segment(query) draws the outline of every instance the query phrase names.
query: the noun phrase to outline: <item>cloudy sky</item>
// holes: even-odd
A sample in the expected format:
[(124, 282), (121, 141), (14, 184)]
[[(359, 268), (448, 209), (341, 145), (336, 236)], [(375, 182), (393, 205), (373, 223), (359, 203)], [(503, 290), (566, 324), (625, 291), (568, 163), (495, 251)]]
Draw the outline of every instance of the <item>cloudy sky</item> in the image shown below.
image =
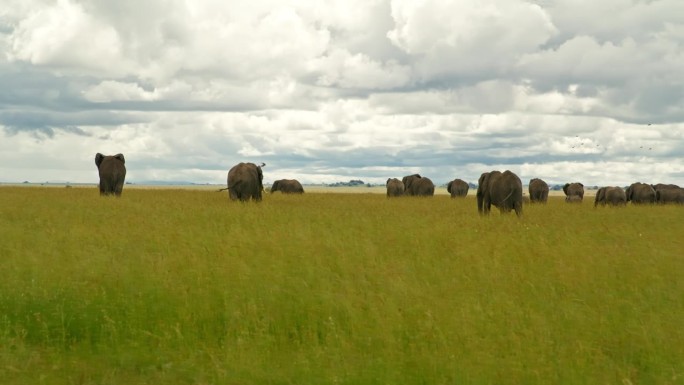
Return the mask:
[(127, 181), (189, 181), (199, 183), (225, 183), (228, 168), (241, 161), (266, 162), (265, 183), (282, 178), (297, 178), (304, 183), (328, 183), (358, 179), (373, 183), (417, 172), (441, 184), (458, 177), (474, 183), (483, 171), (511, 169), (526, 183), (535, 176), (556, 184), (575, 180), (590, 185), (628, 184), (636, 181), (684, 184), (684, 3), (680, 0), (272, 0), (114, 0), (4, 0), (0, 12), (0, 182), (43, 181), (98, 182), (94, 153), (126, 155)]

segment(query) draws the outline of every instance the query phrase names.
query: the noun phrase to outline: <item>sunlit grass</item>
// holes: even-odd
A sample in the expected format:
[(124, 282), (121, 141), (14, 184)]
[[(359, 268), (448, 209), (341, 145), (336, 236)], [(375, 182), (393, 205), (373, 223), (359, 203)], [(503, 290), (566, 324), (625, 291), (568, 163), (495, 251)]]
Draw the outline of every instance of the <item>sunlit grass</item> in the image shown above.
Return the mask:
[(526, 206), (523, 219), (493, 211), (489, 218), (478, 216), (474, 197), (454, 201), (448, 197), (387, 199), (383, 194), (342, 194), (266, 195), (261, 204), (229, 202), (225, 193), (187, 190), (125, 190), (121, 199), (100, 198), (95, 189), (0, 188), (0, 376), (3, 384), (240, 383), (376, 383), (454, 383), (539, 384), (562, 383), (682, 383), (684, 374), (684, 278), (682, 206), (661, 206), (594, 209), (590, 202), (570, 206), (554, 196), (547, 205)]

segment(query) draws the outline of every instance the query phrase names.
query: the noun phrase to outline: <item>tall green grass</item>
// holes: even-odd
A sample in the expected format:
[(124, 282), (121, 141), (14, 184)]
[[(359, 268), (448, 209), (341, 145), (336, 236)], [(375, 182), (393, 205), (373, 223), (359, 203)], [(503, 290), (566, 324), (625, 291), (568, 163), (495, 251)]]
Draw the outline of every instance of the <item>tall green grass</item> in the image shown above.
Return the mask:
[(94, 188), (73, 189), (2, 187), (0, 197), (0, 383), (7, 384), (475, 384), (684, 384), (684, 207), (658, 206), (594, 209), (590, 201), (572, 206), (555, 197), (546, 205), (526, 205), (523, 219), (493, 211), (489, 217), (478, 216), (474, 197), (454, 201), (448, 197), (388, 199), (380, 194), (341, 194), (267, 195), (260, 204), (229, 202), (225, 193), (187, 190), (125, 190), (121, 199), (101, 198)]

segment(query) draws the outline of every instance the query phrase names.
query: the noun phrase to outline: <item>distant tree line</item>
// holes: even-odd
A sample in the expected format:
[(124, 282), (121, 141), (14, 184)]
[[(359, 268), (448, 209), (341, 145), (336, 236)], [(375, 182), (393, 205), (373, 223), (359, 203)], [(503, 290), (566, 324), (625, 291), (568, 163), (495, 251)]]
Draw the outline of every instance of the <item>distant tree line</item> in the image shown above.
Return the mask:
[(367, 185), (365, 186), (370, 187), (373, 186), (369, 183), (366, 183), (361, 180), (350, 180), (347, 182), (337, 182), (330, 184), (326, 186), (333, 187), (351, 187)]

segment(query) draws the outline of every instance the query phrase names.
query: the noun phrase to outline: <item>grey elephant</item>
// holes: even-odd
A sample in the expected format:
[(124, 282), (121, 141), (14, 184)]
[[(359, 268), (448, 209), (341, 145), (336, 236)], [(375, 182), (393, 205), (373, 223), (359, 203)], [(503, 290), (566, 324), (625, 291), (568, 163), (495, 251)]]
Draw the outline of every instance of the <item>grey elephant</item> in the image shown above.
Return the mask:
[(518, 217), (522, 216), (523, 200), (522, 187), (522, 183), (519, 177), (513, 172), (507, 170), (503, 172), (497, 171), (486, 172), (481, 175), (478, 181), (477, 200), (478, 210), (480, 214), (489, 214), (492, 204), (500, 209), (501, 213), (509, 212), (513, 209)]
[(595, 198), (594, 203), (594, 207), (597, 207), (599, 204), (604, 206), (608, 204), (614, 206), (622, 206), (626, 205), (626, 195), (625, 190), (620, 187), (616, 186), (606, 186), (598, 189)]
[(232, 200), (248, 201), (252, 199), (258, 202), (262, 200), (263, 184), (263, 178), (262, 167), (265, 167), (265, 162), (258, 166), (252, 163), (245, 163), (241, 162), (230, 169), (227, 178), (227, 188), (229, 192), (229, 198)]
[(656, 191), (656, 202), (660, 204), (674, 203), (679, 204), (684, 204), (684, 188), (666, 188), (664, 189), (660, 189)]
[(99, 175), (99, 187), (100, 195), (114, 195), (118, 197), (121, 196), (126, 174), (125, 159), (123, 154), (110, 155), (106, 156), (98, 152), (95, 156), (95, 163), (98, 169)]
[(451, 193), (451, 198), (462, 197), (466, 197), (469, 189), (469, 184), (461, 179), (455, 179), (447, 184), (447, 192)]
[(645, 183), (637, 182), (632, 184), (625, 190), (626, 198), (627, 202), (632, 202), (632, 204), (651, 204), (655, 202), (656, 196), (656, 192), (654, 188), (650, 185)]
[(269, 192), (273, 193), (280, 190), (283, 194), (300, 194), (304, 193), (304, 189), (299, 181), (295, 179), (281, 179), (273, 182), (273, 183)]
[(534, 178), (530, 180), (528, 187), (530, 203), (546, 203), (548, 199), (549, 191), (549, 187), (547, 183), (543, 180), (538, 178)]
[(404, 186), (403, 182), (396, 178), (388, 178), (386, 184), (387, 193), (387, 197), (393, 197), (402, 196), (404, 193)]
[(584, 192), (584, 188), (583, 184), (578, 182), (572, 183), (567, 183), (563, 186), (563, 190), (566, 196), (565, 201), (569, 203), (581, 203), (583, 200)]
[(429, 178), (420, 176), (419, 174), (413, 174), (402, 178), (402, 182), (404, 185), (404, 195), (415, 196), (434, 196), (434, 184)]

